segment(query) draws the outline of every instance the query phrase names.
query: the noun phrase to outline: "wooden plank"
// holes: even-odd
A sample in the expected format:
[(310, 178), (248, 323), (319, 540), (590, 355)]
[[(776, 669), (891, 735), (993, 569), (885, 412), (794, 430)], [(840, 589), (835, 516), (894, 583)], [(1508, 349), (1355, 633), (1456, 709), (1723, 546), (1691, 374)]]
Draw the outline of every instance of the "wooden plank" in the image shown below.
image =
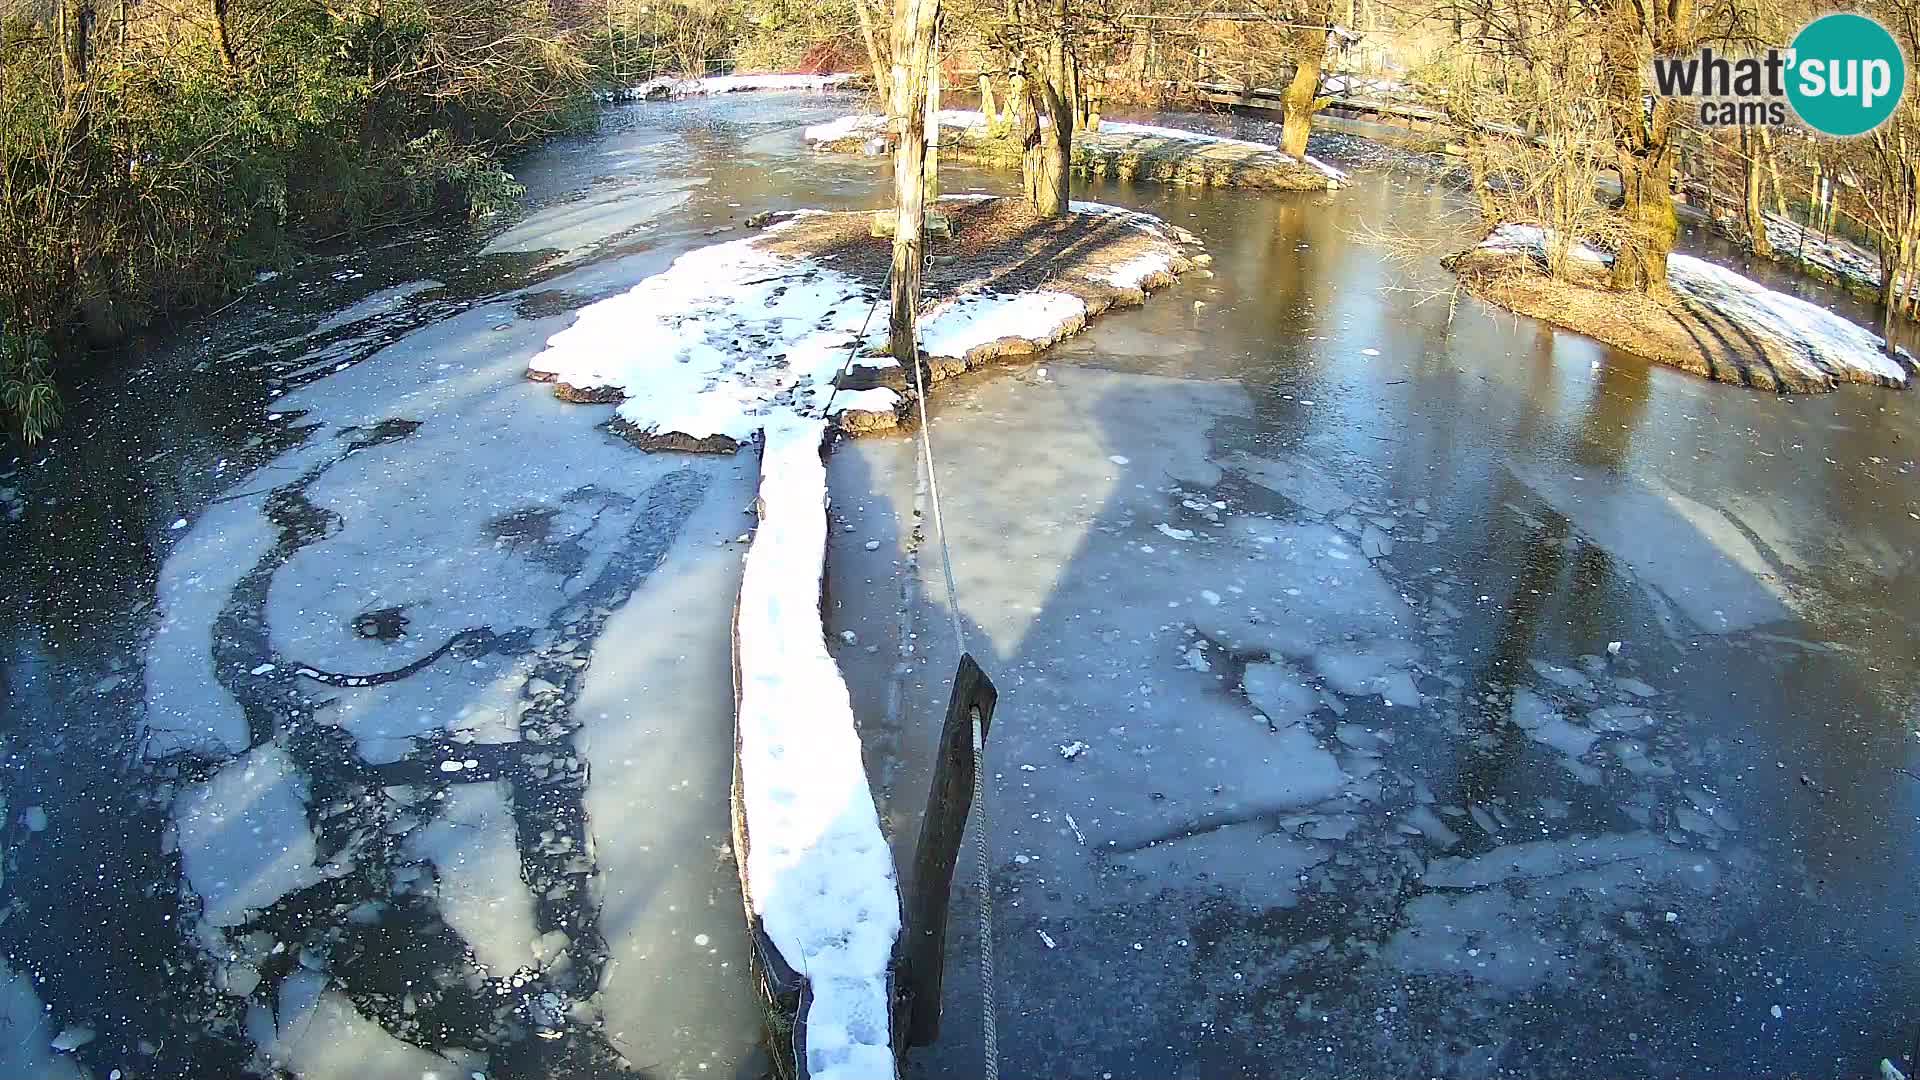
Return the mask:
[(940, 1026), (947, 924), (953, 874), (971, 806), (976, 770), (982, 766), (975, 756), (972, 738), (974, 719), (978, 717), (984, 743), (998, 695), (994, 685), (970, 654), (961, 655), (938, 745), (926, 813), (923, 817), (915, 855), (906, 926), (909, 937), (905, 958), (906, 979), (911, 1000), (907, 1044), (921, 1047), (936, 1041)]

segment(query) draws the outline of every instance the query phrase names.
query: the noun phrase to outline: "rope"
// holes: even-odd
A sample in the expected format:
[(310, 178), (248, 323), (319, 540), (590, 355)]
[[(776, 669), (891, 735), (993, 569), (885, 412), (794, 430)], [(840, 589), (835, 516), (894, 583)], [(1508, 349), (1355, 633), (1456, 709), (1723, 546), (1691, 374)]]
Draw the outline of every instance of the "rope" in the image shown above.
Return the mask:
[(999, 1068), (992, 926), (992, 900), (990, 888), (990, 865), (987, 838), (988, 825), (983, 762), (983, 740), (979, 715), (976, 709), (973, 713), (973, 741), (976, 765), (973, 783), (973, 813), (976, 823), (976, 861), (979, 908), (980, 972), (983, 1021), (984, 1080), (998, 1080)]
[[(984, 740), (979, 710), (972, 710), (972, 741), (975, 764), (972, 793), (979, 923), (984, 1080), (999, 1080), (996, 1001), (994, 983), (994, 955), (987, 806), (985, 797)], [(931, 441), (926, 389), (916, 341), (912, 365), (919, 420), (919, 441), (922, 458), (925, 462), (930, 505), (940, 553), (957, 658), (966, 652), (965, 633), (959, 613), (958, 591), (939, 498), (936, 461)], [(917, 333), (917, 296), (912, 298)]]
[(850, 343), (847, 355), (833, 382), (833, 387), (823, 409), (823, 416), (830, 421), (832, 417), (832, 404), (840, 388), (840, 381), (850, 369), (857, 351), (865, 339), (867, 331), (882, 295), (885, 295), (887, 285), (891, 277), (891, 267), (881, 285), (858, 332)]

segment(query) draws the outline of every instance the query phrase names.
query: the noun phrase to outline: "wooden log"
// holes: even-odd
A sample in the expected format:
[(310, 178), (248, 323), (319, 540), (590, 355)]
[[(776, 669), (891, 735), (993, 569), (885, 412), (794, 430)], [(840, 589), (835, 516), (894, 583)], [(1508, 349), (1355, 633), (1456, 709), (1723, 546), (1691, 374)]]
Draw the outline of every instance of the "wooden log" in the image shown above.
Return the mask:
[(974, 753), (972, 731), (977, 716), (984, 743), (998, 695), (993, 684), (970, 654), (961, 655), (937, 749), (927, 808), (915, 851), (911, 894), (908, 899), (905, 971), (911, 1002), (907, 1036), (908, 1045), (929, 1046), (938, 1036), (941, 1016), (946, 932), (953, 874), (971, 806), (976, 772), (982, 765)]

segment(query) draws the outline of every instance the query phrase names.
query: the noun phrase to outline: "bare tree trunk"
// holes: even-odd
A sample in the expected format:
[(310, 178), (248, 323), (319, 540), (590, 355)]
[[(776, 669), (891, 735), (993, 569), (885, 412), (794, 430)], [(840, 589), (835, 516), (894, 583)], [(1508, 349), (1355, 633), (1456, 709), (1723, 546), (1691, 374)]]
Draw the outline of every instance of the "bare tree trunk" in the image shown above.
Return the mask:
[(930, 59), (940, 0), (897, 0), (891, 38), (893, 106), (889, 113), (900, 129), (895, 152), (895, 191), (898, 214), (893, 242), (889, 336), (889, 351), (902, 366), (918, 363), (915, 330), (923, 260), (924, 181), (926, 153), (926, 115)]
[(1468, 126), (1466, 136), (1466, 147), (1472, 185), (1483, 220), (1489, 226), (1499, 223), (1502, 216), (1492, 188), (1491, 180), (1487, 168), (1486, 136), (1475, 127)]
[(889, 103), (892, 90), (888, 73), (888, 62), (881, 52), (872, 17), (867, 6), (867, 0), (853, 0), (860, 29), (875, 83), (875, 92), (881, 96), (883, 104)]
[(941, 106), (941, 72), (938, 51), (938, 31), (936, 27), (934, 42), (930, 49), (930, 61), (927, 76), (927, 90), (925, 110), (925, 124), (927, 143), (923, 164), (923, 197), (928, 206), (935, 205), (940, 197), (939, 162), (940, 132), (938, 118)]
[(1755, 255), (1771, 259), (1773, 252), (1767, 231), (1762, 200), (1764, 174), (1759, 156), (1760, 143), (1753, 128), (1743, 126), (1741, 130), (1741, 147), (1745, 160), (1745, 174), (1744, 209), (1750, 245)]
[(1618, 151), (1618, 169), (1622, 181), (1624, 230), (1612, 271), (1612, 285), (1618, 289), (1661, 295), (1667, 291), (1666, 263), (1677, 235), (1678, 223), (1670, 187), (1670, 161), (1664, 154), (1650, 161), (1625, 150)]
[(1070, 85), (1070, 60), (1067, 42), (1067, 0), (1055, 0), (1045, 38), (1045, 51), (1036, 77), (1027, 83), (1031, 109), (1036, 121), (1031, 137), (1023, 136), (1023, 173), (1029, 201), (1038, 215), (1047, 218), (1062, 216), (1069, 208), (1069, 171), (1074, 114)]
[(1766, 167), (1772, 183), (1773, 199), (1776, 214), (1784, 219), (1788, 217), (1788, 209), (1785, 190), (1781, 177), (1770, 129), (1762, 127), (1757, 129)]
[(1037, 157), (1040, 139), (1039, 114), (1035, 100), (1041, 96), (1027, 77), (1025, 56), (1017, 55), (1010, 59), (1011, 70), (1008, 109), (1012, 115), (1015, 138), (1021, 149), (1021, 165), (1023, 196), (1030, 205), (1037, 206), (1040, 198), (1036, 191), (1036, 182), (1040, 170)]
[(609, 85), (617, 85), (620, 75), (619, 68), (619, 59), (616, 38), (613, 0), (606, 0), (605, 9), (610, 68), (609, 75)]
[[(1667, 259), (1679, 231), (1672, 193), (1672, 142), (1677, 105), (1672, 98), (1655, 98), (1650, 109), (1646, 103), (1641, 46), (1645, 37), (1657, 54), (1678, 53), (1691, 38), (1692, 0), (1675, 0), (1644, 6), (1629, 0), (1614, 0), (1614, 25), (1603, 30), (1601, 87), (1613, 132), (1614, 149), (1622, 190), (1622, 233), (1611, 276), (1613, 288), (1664, 297), (1667, 293)], [(1707, 212), (1713, 213), (1710, 193)]]
[(1292, 31), (1291, 36), (1296, 67), (1283, 101), (1282, 151), (1299, 159), (1306, 154), (1313, 120), (1315, 97), (1319, 86), (1330, 30), (1327, 25), (1329, 10), (1326, 0), (1320, 0), (1296, 18), (1303, 24)]
[(70, 96), (78, 92), (89, 76), (91, 32), (94, 17), (94, 9), (91, 0), (55, 0), (54, 14), (60, 82), (66, 94)]
[(986, 119), (987, 125), (990, 133), (999, 133), (1003, 128), (1003, 121), (998, 110), (990, 76), (983, 72), (979, 77), (979, 88), (982, 112)]

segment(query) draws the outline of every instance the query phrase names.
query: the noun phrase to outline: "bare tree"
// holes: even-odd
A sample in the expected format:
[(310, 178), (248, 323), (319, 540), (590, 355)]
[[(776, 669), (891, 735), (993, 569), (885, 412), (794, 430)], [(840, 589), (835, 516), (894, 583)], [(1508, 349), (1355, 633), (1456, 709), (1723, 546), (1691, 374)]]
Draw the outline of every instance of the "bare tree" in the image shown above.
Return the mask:
[(1645, 75), (1655, 55), (1677, 55), (1697, 43), (1694, 0), (1602, 0), (1599, 24), (1594, 27), (1602, 55), (1601, 91), (1609, 116), (1616, 170), (1620, 180), (1622, 225), (1611, 279), (1615, 288), (1659, 295), (1667, 294), (1667, 259), (1679, 230), (1672, 194), (1672, 151), (1678, 105), (1673, 98), (1654, 96), (1649, 106)]
[(1296, 66), (1285, 95), (1283, 109), (1282, 150), (1297, 158), (1304, 156), (1307, 149), (1325, 57), (1332, 32), (1331, 19), (1332, 9), (1331, 0), (1305, 0), (1291, 21), (1289, 50)]
[(1035, 213), (1050, 218), (1065, 214), (1069, 204), (1069, 171), (1072, 140), (1077, 110), (1072, 89), (1068, 0), (1053, 0), (1044, 10), (1036, 0), (1021, 4), (1026, 47), (1020, 76), (1026, 99), (1018, 113), (1024, 192)]
[(926, 152), (927, 100), (934, 39), (941, 0), (896, 0), (891, 36), (890, 117), (900, 132), (895, 151), (895, 192), (897, 216), (893, 240), (889, 350), (902, 366), (918, 364), (915, 329), (923, 262), (927, 156)]

